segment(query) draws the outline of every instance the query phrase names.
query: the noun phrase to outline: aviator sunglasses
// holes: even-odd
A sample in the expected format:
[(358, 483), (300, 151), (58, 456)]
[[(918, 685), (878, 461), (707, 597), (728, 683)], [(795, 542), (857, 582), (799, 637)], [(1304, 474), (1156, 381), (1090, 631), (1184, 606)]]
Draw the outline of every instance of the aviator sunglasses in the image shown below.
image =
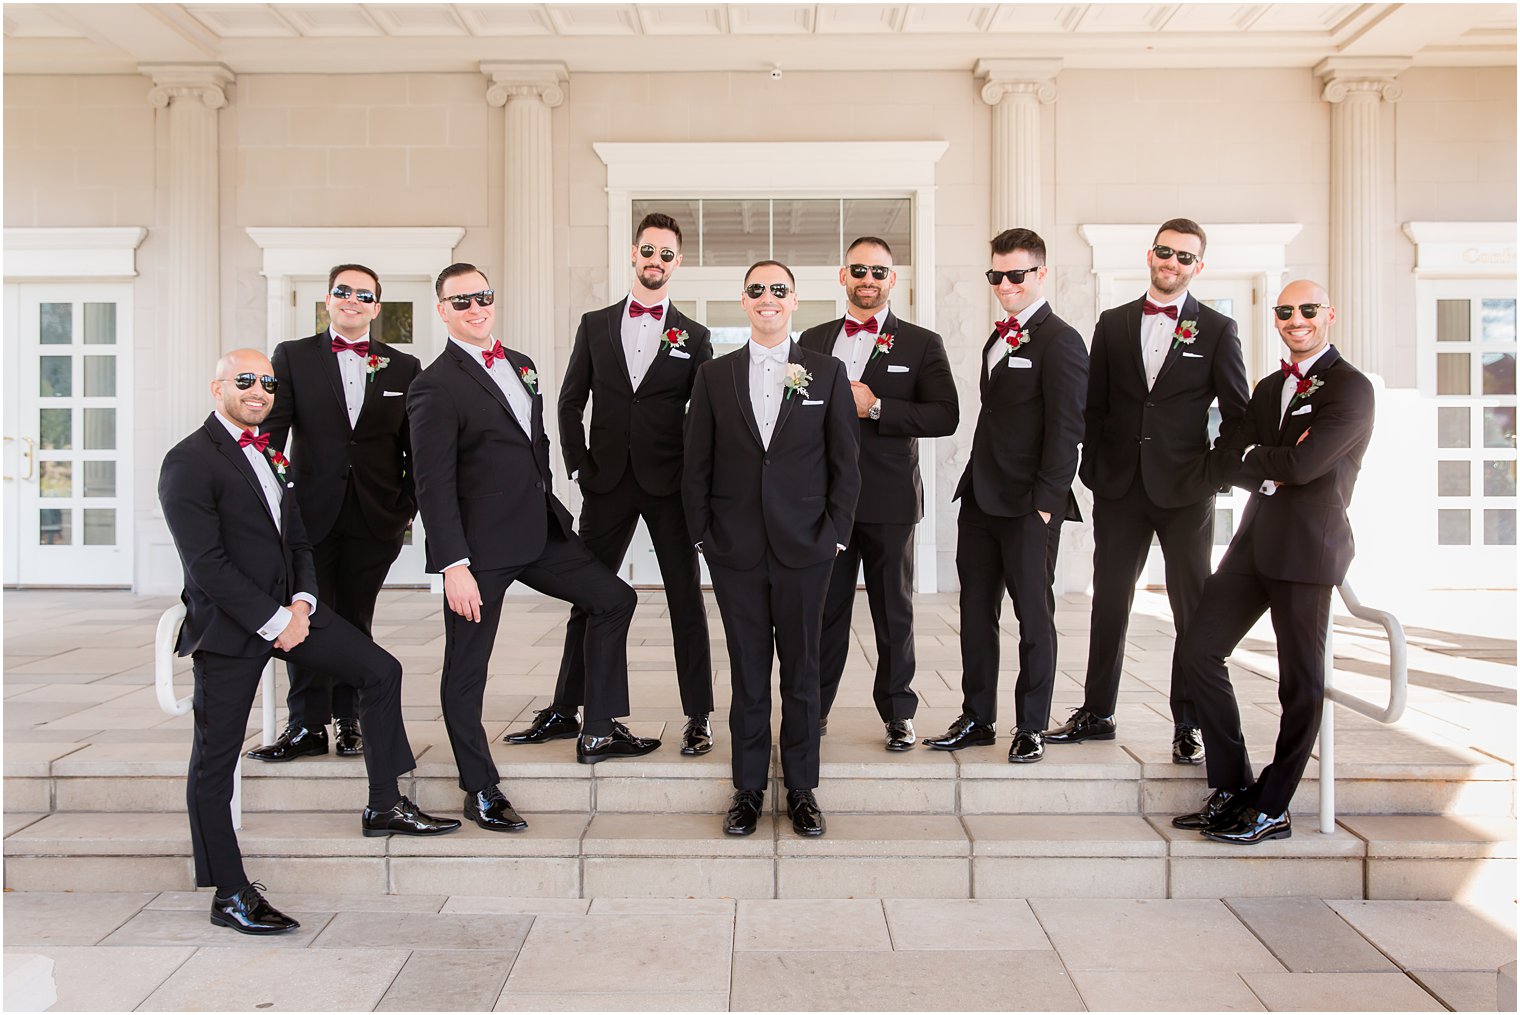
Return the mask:
[(848, 268), (849, 274), (856, 279), (863, 279), (869, 273), (872, 278), (879, 281), (885, 280), (892, 270), (890, 266), (857, 264), (849, 264)]
[[(668, 263), (673, 261), (678, 256), (676, 251), (669, 248), (660, 248), (658, 252), (661, 261)], [(656, 255), (656, 248), (649, 244), (644, 244), (638, 247), (638, 252), (640, 257), (648, 259)]]
[(476, 292), (443, 297), (443, 301), (450, 303), (456, 311), (465, 311), (469, 309), (472, 300), (482, 307), (490, 307), (494, 302), (494, 290), (488, 289)]
[(1014, 284), (1022, 284), (1026, 276), (1039, 270), (1040, 266), (1004, 271), (989, 270), (984, 274), (990, 284), (996, 286), (1000, 284), (1003, 278)]
[(784, 283), (773, 283), (768, 286), (760, 283), (751, 283), (743, 287), (743, 294), (752, 299), (759, 299), (764, 295), (767, 289), (778, 299), (785, 299), (793, 291), (791, 287)]
[(372, 304), (378, 301), (377, 295), (372, 291), (365, 289), (354, 289), (346, 285), (336, 285), (329, 291), (331, 296), (340, 300), (345, 300), (351, 297), (361, 303)]
[(1296, 309), (1304, 319), (1314, 319), (1324, 305), (1317, 303), (1295, 305), (1284, 305), (1274, 306), (1272, 310), (1278, 320), (1286, 322), (1292, 318)]
[(1166, 260), (1175, 256), (1176, 260), (1183, 266), (1190, 266), (1200, 259), (1201, 255), (1185, 251), (1175, 250), (1165, 245), (1157, 245), (1152, 248), (1152, 252), (1159, 260)]
[(276, 392), (279, 382), (276, 377), (268, 375), (261, 376), (253, 372), (242, 372), (231, 377), (217, 378), (222, 381), (231, 381), (240, 390), (248, 390), (256, 381), (260, 383), (264, 391), (271, 394)]

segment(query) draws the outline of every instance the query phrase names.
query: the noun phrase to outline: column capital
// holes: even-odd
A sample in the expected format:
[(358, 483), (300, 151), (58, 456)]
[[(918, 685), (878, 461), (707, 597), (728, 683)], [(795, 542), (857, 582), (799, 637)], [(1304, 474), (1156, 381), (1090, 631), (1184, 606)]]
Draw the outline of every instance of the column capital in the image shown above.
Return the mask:
[(489, 104), (495, 107), (504, 107), (512, 97), (537, 96), (551, 109), (560, 106), (565, 100), (564, 84), (568, 81), (568, 71), (564, 63), (554, 62), (482, 62), (479, 69), (492, 80), (486, 95)]
[(228, 104), (227, 89), (235, 80), (235, 74), (225, 65), (218, 63), (193, 64), (185, 63), (153, 63), (139, 65), (138, 69), (140, 73), (151, 78), (154, 84), (147, 97), (151, 105), (159, 109), (167, 108), (172, 102), (182, 99), (198, 100), (211, 110), (221, 109)]
[(1042, 104), (1049, 104), (1055, 101), (1057, 94), (1055, 78), (1063, 67), (1060, 59), (979, 59), (974, 68), (975, 77), (984, 82), (980, 95), (985, 104), (995, 106), (1008, 94), (1031, 94)]
[(1333, 104), (1339, 104), (1354, 93), (1369, 94), (1388, 102), (1397, 102), (1402, 96), (1402, 88), (1394, 79), (1411, 65), (1412, 60), (1402, 57), (1362, 57), (1341, 56), (1324, 58), (1314, 69), (1315, 76), (1323, 81), (1322, 99)]

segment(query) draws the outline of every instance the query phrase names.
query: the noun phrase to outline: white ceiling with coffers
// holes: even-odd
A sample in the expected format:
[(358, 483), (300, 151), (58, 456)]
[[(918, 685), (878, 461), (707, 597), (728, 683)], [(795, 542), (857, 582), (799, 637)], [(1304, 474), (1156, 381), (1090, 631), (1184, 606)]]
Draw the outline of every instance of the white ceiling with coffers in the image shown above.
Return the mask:
[(1496, 3), (1355, 4), (1341, 3), (903, 3), (501, 3), (77, 4), (7, 3), (3, 12), (5, 73), (133, 73), (140, 64), (220, 62), (236, 73), (423, 71), (476, 71), (482, 61), (525, 60), (563, 62), (571, 72), (662, 70), (831, 69), (862, 66), (905, 70), (972, 69), (980, 58), (1058, 58), (1064, 67), (1310, 67), (1329, 57), (1395, 57), (1417, 65), (1515, 65), (1516, 6)]

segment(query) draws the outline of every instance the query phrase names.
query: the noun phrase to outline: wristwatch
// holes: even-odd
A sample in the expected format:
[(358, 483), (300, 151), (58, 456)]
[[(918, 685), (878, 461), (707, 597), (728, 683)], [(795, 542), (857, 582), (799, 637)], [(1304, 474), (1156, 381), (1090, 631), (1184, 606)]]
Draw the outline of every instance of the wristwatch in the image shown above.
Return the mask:
[(868, 418), (872, 420), (879, 420), (881, 415), (881, 400), (878, 398), (868, 410)]

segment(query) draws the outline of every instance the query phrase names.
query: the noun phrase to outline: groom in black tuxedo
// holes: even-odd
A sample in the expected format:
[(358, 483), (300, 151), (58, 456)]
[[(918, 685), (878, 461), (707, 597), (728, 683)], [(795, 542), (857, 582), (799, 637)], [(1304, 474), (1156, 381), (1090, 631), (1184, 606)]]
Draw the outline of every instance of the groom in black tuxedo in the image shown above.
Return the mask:
[(210, 922), (249, 934), (273, 934), (294, 930), (299, 924), (269, 905), (246, 875), (230, 810), (237, 761), (254, 695), (269, 657), (336, 673), (357, 686), (357, 706), (371, 741), (364, 754), (370, 797), (360, 819), (365, 836), (441, 834), (458, 828), (460, 822), (428, 816), (399, 792), (398, 776), (416, 767), (400, 715), (401, 664), (319, 599), (315, 564), (298, 505), (296, 472), (260, 428), (276, 401), (279, 384), (269, 360), (258, 350), (242, 349), (222, 357), (210, 386), (217, 410), (164, 457), (158, 487), (159, 500), (184, 569), (182, 600), (187, 612), (178, 634), (177, 651), (194, 659), (194, 726), (187, 786), (187, 801), (197, 886), (216, 886)]
[(729, 721), (735, 793), (724, 830), (732, 835), (749, 835), (756, 829), (770, 770), (770, 678), (774, 646), (780, 657), (780, 752), (789, 816), (798, 835), (821, 835), (826, 825), (814, 795), (819, 773), (819, 643), (825, 594), (835, 556), (849, 541), (860, 483), (857, 461), (859, 431), (845, 366), (831, 356), (802, 348), (790, 340), (787, 326), (797, 304), (794, 277), (785, 265), (767, 259), (748, 269), (741, 303), (752, 325), (749, 343), (699, 369), (685, 426), (685, 468), (682, 491), (689, 530), (708, 563), (727, 641), (733, 690)]
[(833, 356), (845, 364), (859, 422), (861, 490), (852, 534), (834, 563), (825, 609), (821, 650), (821, 725), (824, 730), (839, 687), (848, 653), (857, 576), (862, 564), (878, 650), (873, 697), (885, 730), (885, 747), (892, 751), (910, 750), (917, 740), (912, 723), (919, 699), (910, 687), (915, 671), (913, 620), (914, 535), (924, 511), (917, 438), (954, 434), (959, 419), (958, 398), (953, 375), (940, 335), (900, 319), (887, 304), (897, 279), (887, 241), (867, 235), (852, 242), (838, 276), (847, 293), (847, 316), (809, 329), (799, 339), (800, 346)]
[[(708, 329), (683, 315), (668, 296), (668, 282), (682, 262), (680, 226), (669, 215), (652, 212), (640, 222), (632, 252), (635, 281), (630, 295), (610, 306), (582, 316), (558, 401), (560, 437), (567, 469), (580, 486), (583, 500), (578, 532), (589, 550), (611, 571), (619, 570), (641, 516), (648, 527), (668, 605), (680, 697), (686, 720), (679, 747), (682, 755), (703, 755), (711, 749), (712, 671), (708, 629), (697, 554), (687, 530), (681, 503), (682, 425), (697, 369), (712, 357)], [(526, 728), (506, 734), (507, 743), (539, 743), (579, 733), (577, 712), (584, 695), (586, 614), (572, 606), (554, 699)], [(588, 396), (592, 403), (588, 446), (584, 416)]]
[[(1084, 701), (1065, 724), (1045, 734), (1048, 745), (1113, 739), (1126, 633), (1137, 580), (1143, 572), (1153, 536), (1159, 537), (1178, 645), (1182, 642), (1211, 566), (1215, 492), (1221, 482), (1207, 472), (1209, 409), (1219, 403), (1221, 440), (1230, 437), (1240, 424), (1249, 392), (1235, 320), (1202, 304), (1188, 292), (1189, 282), (1204, 269), (1205, 233), (1195, 221), (1179, 218), (1162, 223), (1146, 256), (1151, 281), (1145, 297), (1103, 312), (1093, 334), (1080, 479), (1094, 493), (1094, 594)], [(1201, 764), (1204, 754), (1193, 703), (1178, 673), (1174, 647), (1170, 697), (1174, 730), (1172, 754), (1174, 763)]]
[(956, 557), (960, 590), (963, 711), (944, 735), (925, 741), (931, 748), (953, 750), (995, 743), (999, 654), (999, 622), (1005, 589), (1011, 597), (1019, 623), (1019, 672), (1015, 689), (1016, 723), (1008, 761), (1029, 764), (1043, 758), (1043, 732), (1048, 724), (1056, 661), (1053, 586), (1062, 520), (1081, 520), (1070, 486), (1076, 471), (1088, 375), (1088, 355), (1079, 333), (1053, 313), (1042, 292), (1047, 274), (1045, 242), (1030, 229), (1006, 229), (991, 241), (991, 269), (985, 274), (1008, 318), (997, 323), (978, 361), (982, 402), (969, 459), (954, 496), (961, 500)]
[[(1291, 836), (1289, 805), (1309, 759), (1319, 729), (1324, 701), (1324, 659), (1332, 588), (1343, 581), (1355, 552), (1347, 510), (1373, 427), (1375, 400), (1372, 383), (1328, 342), (1336, 313), (1323, 286), (1301, 279), (1286, 286), (1273, 309), (1275, 325), (1290, 357), (1255, 386), (1241, 428), (1211, 454), (1232, 484), (1253, 491), (1238, 528), (1217, 571), (1206, 580), (1200, 605), (1179, 651), (1179, 667), (1199, 711), (1207, 754), (1208, 784), (1214, 791), (1199, 811), (1172, 819), (1174, 825), (1219, 841), (1246, 845)], [(1272, 762), (1254, 779), (1225, 659), (1268, 609), (1277, 638), (1281, 721)]]

